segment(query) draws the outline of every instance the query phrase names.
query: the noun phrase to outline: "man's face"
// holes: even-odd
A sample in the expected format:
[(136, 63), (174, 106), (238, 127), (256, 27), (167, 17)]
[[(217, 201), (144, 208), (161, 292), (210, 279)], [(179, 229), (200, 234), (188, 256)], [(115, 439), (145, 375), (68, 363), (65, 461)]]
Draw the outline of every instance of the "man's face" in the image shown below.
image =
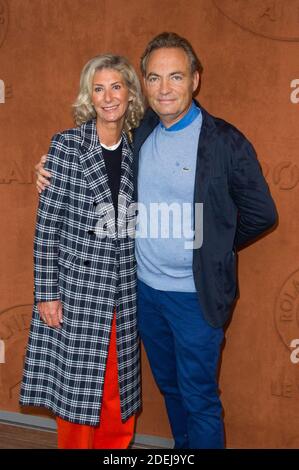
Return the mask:
[(144, 79), (144, 85), (150, 107), (156, 112), (166, 128), (170, 126), (182, 118), (186, 114), (190, 107), (192, 100), (193, 93), (197, 88), (199, 80), (199, 72), (192, 74), (188, 56), (182, 48), (162, 48), (153, 51), (149, 56), (146, 69), (146, 75)]

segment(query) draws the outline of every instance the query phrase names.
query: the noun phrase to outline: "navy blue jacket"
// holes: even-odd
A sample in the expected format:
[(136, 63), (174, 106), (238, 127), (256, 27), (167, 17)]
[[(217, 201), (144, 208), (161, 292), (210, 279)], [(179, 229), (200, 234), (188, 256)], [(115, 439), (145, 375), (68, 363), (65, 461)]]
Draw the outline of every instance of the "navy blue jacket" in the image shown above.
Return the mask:
[[(203, 118), (202, 128), (199, 138), (194, 193), (194, 203), (203, 203), (203, 245), (193, 250), (193, 271), (195, 284), (204, 315), (208, 323), (214, 327), (222, 327), (230, 316), (231, 308), (238, 295), (237, 270), (237, 249), (242, 246), (251, 242), (273, 226), (277, 220), (276, 208), (263, 175), (253, 147), (241, 132), (233, 126), (221, 119), (214, 117), (201, 107)], [(149, 108), (134, 137), (134, 161), (133, 159), (135, 197), (138, 201), (137, 187), (139, 152), (142, 145), (159, 122), (159, 117)]]

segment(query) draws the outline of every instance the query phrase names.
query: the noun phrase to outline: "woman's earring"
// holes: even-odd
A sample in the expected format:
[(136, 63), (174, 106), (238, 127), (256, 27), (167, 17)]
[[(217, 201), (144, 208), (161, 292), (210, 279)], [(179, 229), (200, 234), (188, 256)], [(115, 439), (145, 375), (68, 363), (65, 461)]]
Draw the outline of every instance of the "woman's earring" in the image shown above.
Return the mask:
[(136, 127), (137, 122), (136, 118), (136, 114), (134, 110), (131, 112), (131, 120), (134, 127)]

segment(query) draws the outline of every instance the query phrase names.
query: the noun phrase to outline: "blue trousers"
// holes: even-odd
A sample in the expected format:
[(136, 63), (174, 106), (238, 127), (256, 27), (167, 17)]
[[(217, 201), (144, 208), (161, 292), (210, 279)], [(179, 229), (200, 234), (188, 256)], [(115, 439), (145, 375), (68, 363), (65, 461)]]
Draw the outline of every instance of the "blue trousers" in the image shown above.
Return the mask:
[(138, 327), (156, 383), (164, 397), (169, 420), (175, 443), (175, 448), (190, 448), (195, 449), (224, 447), (224, 435), (222, 415), (222, 408), (218, 392), (217, 375), (220, 350), (223, 339), (223, 328), (212, 328), (203, 317), (199, 302), (197, 293), (166, 292), (154, 289), (138, 280)]

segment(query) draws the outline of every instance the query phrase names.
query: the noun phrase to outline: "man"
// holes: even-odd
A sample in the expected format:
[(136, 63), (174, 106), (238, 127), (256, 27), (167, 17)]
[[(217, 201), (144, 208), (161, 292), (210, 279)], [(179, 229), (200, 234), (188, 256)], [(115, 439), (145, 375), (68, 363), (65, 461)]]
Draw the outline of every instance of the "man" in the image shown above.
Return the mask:
[[(217, 370), (223, 335), (223, 329), (238, 293), (236, 275), (237, 248), (253, 241), (276, 223), (277, 216), (275, 207), (252, 146), (239, 130), (228, 123), (212, 116), (192, 98), (199, 84), (202, 67), (190, 43), (175, 33), (161, 33), (149, 43), (141, 59), (141, 67), (146, 95), (150, 106), (134, 138), (134, 170), (136, 197), (147, 215), (140, 218), (139, 229), (142, 234), (149, 224), (152, 231), (149, 235), (136, 237), (136, 255), (138, 270), (138, 322), (140, 334), (157, 384), (164, 397), (176, 448), (224, 448), (224, 439), (221, 402), (218, 395)], [(152, 218), (153, 206), (169, 207), (174, 203), (180, 208), (190, 205), (194, 242), (191, 250), (188, 236), (165, 237), (165, 217)], [(178, 223), (185, 236), (185, 221), (174, 217), (169, 222), (171, 229), (178, 234)], [(40, 189), (46, 182), (40, 177)]]

